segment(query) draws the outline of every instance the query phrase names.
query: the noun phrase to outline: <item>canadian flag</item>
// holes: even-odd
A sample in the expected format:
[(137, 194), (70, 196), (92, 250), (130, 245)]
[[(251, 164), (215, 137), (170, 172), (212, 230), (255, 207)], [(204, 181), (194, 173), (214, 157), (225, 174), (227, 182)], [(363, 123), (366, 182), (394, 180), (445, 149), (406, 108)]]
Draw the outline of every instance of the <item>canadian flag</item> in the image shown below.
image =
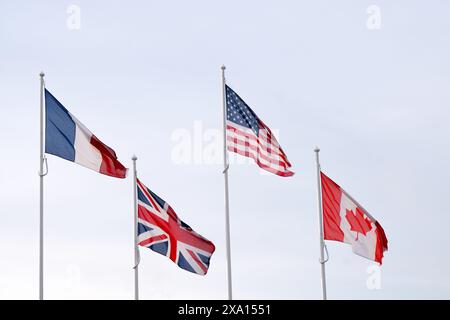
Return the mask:
[(347, 193), (338, 185), (322, 172), (321, 173), (322, 199), (323, 213), (324, 239), (342, 242), (350, 244), (354, 253), (382, 264), (383, 252), (388, 249), (388, 242), (384, 231), (380, 224), (360, 205)]

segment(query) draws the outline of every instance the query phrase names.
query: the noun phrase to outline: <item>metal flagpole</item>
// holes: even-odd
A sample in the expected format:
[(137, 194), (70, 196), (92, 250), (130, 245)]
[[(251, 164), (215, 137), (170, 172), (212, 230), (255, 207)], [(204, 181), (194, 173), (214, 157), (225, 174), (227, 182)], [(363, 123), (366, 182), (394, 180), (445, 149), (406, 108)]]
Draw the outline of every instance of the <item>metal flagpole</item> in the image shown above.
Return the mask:
[(227, 115), (226, 102), (225, 77), (225, 70), (226, 68), (223, 64), (221, 68), (222, 72), (222, 82), (223, 104), (223, 142), (224, 152), (223, 156), (224, 168), (223, 175), (224, 173), (225, 193), (225, 212), (226, 234), (227, 263), (227, 270), (228, 292), (228, 300), (232, 300), (232, 284), (231, 261), (231, 256), (230, 233), (229, 203), (228, 178), (228, 172), (229, 166), (227, 153), (226, 132), (226, 119)]
[(39, 167), (40, 187), (40, 212), (39, 241), (39, 299), (43, 301), (43, 184), (45, 175), (43, 171), (43, 167), (45, 159), (44, 156), (44, 85), (44, 77), (45, 75), (42, 71), (40, 74), (40, 151)]
[(320, 150), (317, 146), (314, 150), (316, 154), (317, 172), (318, 198), (319, 219), (320, 249), (320, 259), (319, 261), (321, 265), (321, 276), (322, 292), (322, 296), (323, 300), (327, 300), (325, 268), (325, 264), (328, 260), (328, 256), (324, 261), (324, 250), (326, 250), (325, 241), (324, 241), (323, 218), (322, 198), (321, 195), (321, 174), (320, 176), (321, 171), (319, 159), (319, 154)]
[(134, 225), (133, 229), (134, 235), (134, 259), (135, 263), (134, 266), (134, 270), (135, 286), (134, 284), (135, 292), (135, 300), (139, 300), (138, 274), (139, 256), (138, 241), (137, 237), (138, 229), (137, 217), (138, 217), (137, 191), (137, 177), (136, 162), (137, 158), (134, 154), (132, 158), (133, 162), (133, 172), (134, 204)]

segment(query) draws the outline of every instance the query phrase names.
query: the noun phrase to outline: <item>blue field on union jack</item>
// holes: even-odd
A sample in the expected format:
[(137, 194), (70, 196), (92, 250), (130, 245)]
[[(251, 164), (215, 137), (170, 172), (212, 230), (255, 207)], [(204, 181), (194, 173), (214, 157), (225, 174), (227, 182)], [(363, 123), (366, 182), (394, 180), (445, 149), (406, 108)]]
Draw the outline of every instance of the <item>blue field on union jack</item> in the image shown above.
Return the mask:
[(169, 258), (181, 268), (196, 274), (205, 275), (208, 270), (211, 256), (215, 250), (214, 244), (210, 241), (198, 234), (189, 226), (180, 220), (169, 204), (155, 194), (137, 179), (138, 207), (138, 245), (147, 247)]

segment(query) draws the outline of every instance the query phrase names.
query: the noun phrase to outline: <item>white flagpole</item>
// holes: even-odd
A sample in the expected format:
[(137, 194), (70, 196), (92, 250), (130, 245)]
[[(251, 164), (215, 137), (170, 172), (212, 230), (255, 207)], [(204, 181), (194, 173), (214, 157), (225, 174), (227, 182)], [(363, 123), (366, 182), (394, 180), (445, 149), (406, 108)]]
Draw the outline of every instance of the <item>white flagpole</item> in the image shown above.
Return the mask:
[(230, 233), (229, 203), (228, 178), (228, 172), (229, 166), (227, 153), (226, 132), (226, 122), (227, 112), (226, 101), (225, 78), (225, 70), (226, 68), (223, 64), (221, 68), (222, 72), (222, 82), (223, 104), (223, 142), (224, 152), (223, 156), (224, 168), (223, 175), (224, 173), (225, 193), (225, 212), (226, 234), (227, 263), (227, 270), (228, 292), (228, 300), (232, 300), (232, 284), (231, 261), (231, 256)]
[(133, 177), (134, 199), (134, 224), (133, 228), (134, 236), (134, 273), (135, 283), (134, 281), (135, 300), (139, 300), (138, 273), (139, 257), (138, 240), (137, 236), (138, 230), (138, 226), (137, 219), (138, 215), (137, 192), (137, 175), (136, 162), (137, 158), (134, 154), (132, 158), (133, 162)]
[(321, 276), (322, 292), (322, 296), (323, 300), (327, 300), (326, 284), (325, 265), (328, 259), (324, 261), (324, 254), (325, 244), (324, 240), (323, 219), (322, 197), (321, 194), (321, 177), (320, 173), (321, 171), (319, 159), (319, 154), (320, 150), (317, 146), (314, 150), (316, 154), (317, 174), (318, 195), (319, 221), (319, 226), (320, 242), (319, 240), (320, 248), (320, 259), (319, 261), (321, 265)]
[(40, 185), (40, 214), (39, 219), (40, 223), (39, 230), (39, 299), (43, 301), (43, 186), (44, 178), (43, 165), (45, 160), (44, 157), (44, 85), (44, 77), (45, 75), (42, 71), (40, 74), (40, 151), (39, 169)]

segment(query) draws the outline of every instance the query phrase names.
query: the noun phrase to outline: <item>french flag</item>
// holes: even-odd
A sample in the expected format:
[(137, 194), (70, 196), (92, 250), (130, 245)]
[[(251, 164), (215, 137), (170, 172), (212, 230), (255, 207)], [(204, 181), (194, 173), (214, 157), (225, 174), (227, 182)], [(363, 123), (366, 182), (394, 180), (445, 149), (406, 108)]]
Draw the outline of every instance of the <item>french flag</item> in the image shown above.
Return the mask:
[(117, 159), (116, 152), (102, 142), (94, 135), (75, 117), (45, 88), (45, 112), (46, 120), (45, 143), (45, 152), (79, 164), (100, 173), (117, 178), (126, 178), (127, 170)]

